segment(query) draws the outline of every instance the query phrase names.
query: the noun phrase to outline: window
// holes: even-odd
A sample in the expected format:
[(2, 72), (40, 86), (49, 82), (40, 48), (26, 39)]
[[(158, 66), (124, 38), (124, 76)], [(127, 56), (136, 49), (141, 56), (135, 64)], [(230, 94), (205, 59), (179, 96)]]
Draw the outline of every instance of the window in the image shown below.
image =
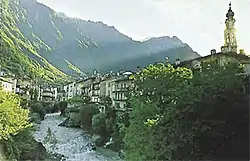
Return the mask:
[(109, 83), (108, 81), (108, 87), (112, 86), (111, 85), (110, 81)]
[(120, 103), (115, 103), (115, 106), (119, 108), (120, 108)]

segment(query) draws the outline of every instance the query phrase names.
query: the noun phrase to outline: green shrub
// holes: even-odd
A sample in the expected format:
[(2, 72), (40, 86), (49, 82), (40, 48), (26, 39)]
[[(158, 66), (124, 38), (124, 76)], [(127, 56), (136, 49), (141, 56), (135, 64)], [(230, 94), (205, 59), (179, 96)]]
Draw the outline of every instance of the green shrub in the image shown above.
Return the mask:
[(97, 105), (95, 104), (87, 104), (83, 106), (80, 110), (81, 125), (85, 128), (88, 129), (90, 129), (92, 124), (92, 118), (94, 115), (99, 113), (99, 110)]
[(92, 127), (95, 134), (99, 135), (105, 139), (107, 139), (108, 135), (107, 128), (105, 123), (106, 117), (107, 117), (105, 113), (101, 113), (94, 115), (92, 119)]
[(3, 143), (6, 154), (10, 160), (15, 159), (20, 160), (22, 156), (23, 155), (33, 150), (36, 146), (36, 142), (33, 137), (32, 132), (33, 129), (32, 128), (28, 128), (26, 129), (25, 129), (16, 135), (15, 136), (11, 136), (8, 140), (3, 141)]
[(41, 120), (43, 120), (46, 114), (46, 110), (42, 103), (38, 102), (34, 102), (30, 104), (30, 109), (32, 113), (38, 113), (40, 116)]
[(110, 107), (112, 104), (112, 99), (108, 96), (101, 96), (100, 100), (101, 104), (105, 105), (105, 107)]
[(31, 125), (29, 122), (29, 111), (26, 109), (22, 109), (20, 106), (20, 100), (18, 96), (14, 94), (5, 92), (0, 89), (0, 141), (4, 139), (8, 139), (9, 136), (18, 134), (19, 131), (31, 126)]
[(51, 111), (51, 113), (59, 112), (60, 110), (60, 105), (57, 101), (56, 104), (55, 102)]
[(42, 104), (41, 105), (45, 111), (45, 113), (53, 113), (54, 111), (54, 107), (52, 102), (48, 102), (43, 101), (39, 102)]
[(249, 78), (237, 74), (244, 71), (236, 64), (231, 63), (230, 65), (220, 66), (212, 62), (207, 62), (202, 64), (202, 72), (198, 71), (192, 72), (185, 68), (179, 68), (175, 69), (171, 66), (164, 66), (163, 64), (151, 65), (135, 76), (135, 83), (140, 93), (135, 92), (131, 102), (133, 109), (130, 120), (130, 126), (126, 129), (125, 138), (125, 142), (126, 160), (130, 161), (137, 160), (227, 160), (231, 159), (236, 160), (248, 159), (248, 139), (249, 115), (249, 110), (248, 106), (249, 102)]
[(60, 101), (59, 104), (59, 108), (62, 114), (64, 114), (65, 111), (67, 107), (67, 101)]

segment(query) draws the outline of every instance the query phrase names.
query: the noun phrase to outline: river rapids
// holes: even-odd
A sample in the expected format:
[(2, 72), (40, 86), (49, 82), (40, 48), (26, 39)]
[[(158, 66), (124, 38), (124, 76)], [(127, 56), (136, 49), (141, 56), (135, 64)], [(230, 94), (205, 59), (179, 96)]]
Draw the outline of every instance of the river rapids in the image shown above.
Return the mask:
[(61, 113), (54, 113), (52, 114), (47, 114), (44, 119), (41, 123), (36, 125), (37, 129), (34, 135), (35, 139), (43, 144), (49, 154), (58, 154), (62, 156), (61, 161), (123, 161), (119, 157), (117, 153), (113, 152), (110, 150), (102, 148), (98, 148), (94, 151), (88, 146), (91, 142), (91, 137), (85, 132), (79, 128), (70, 128), (59, 126), (58, 125), (66, 119), (59, 114)]

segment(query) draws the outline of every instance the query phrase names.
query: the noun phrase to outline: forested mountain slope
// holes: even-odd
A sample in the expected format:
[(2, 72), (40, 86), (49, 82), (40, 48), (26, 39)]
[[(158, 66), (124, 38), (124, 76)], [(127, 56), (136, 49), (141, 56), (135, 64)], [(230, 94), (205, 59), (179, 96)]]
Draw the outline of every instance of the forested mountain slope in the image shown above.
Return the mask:
[(52, 65), (45, 59), (40, 55), (38, 54), (37, 49), (22, 33), (17, 26), (17, 24), (20, 20), (21, 15), (16, 15), (12, 8), (10, 7), (15, 1), (1, 0), (0, 9), (1, 9), (0, 34), (0, 63), (2, 68), (7, 71), (13, 73), (18, 77), (27, 78), (42, 78), (43, 80), (47, 80), (52, 81), (60, 79), (65, 79), (66, 75)]
[[(129, 62), (132, 60), (142, 60), (137, 62), (139, 66), (149, 62), (147, 59), (165, 53), (164, 57), (169, 56), (172, 61), (176, 56), (182, 60), (190, 59), (199, 56), (197, 53), (193, 52), (191, 48), (176, 37), (175, 36), (171, 38), (166, 36), (164, 37), (152, 38), (146, 41), (140, 42), (132, 40), (131, 38), (119, 32), (115, 27), (106, 25), (101, 22), (86, 21), (76, 18), (71, 18), (61, 13), (57, 13), (48, 7), (34, 0), (12, 0), (12, 4), (11, 7), (16, 16), (18, 15), (18, 27), (23, 34), (33, 45), (39, 54), (59, 69), (69, 74), (80, 73), (80, 70), (84, 72), (91, 72), (94, 70), (98, 70), (103, 69), (103, 65), (106, 69), (102, 72), (107, 72), (112, 69), (107, 68), (112, 65), (115, 65), (118, 69), (126, 68), (115, 64), (123, 64), (123, 62)], [(168, 51), (171, 50), (175, 50), (174, 58)], [(187, 49), (186, 52), (182, 52), (183, 48)]]

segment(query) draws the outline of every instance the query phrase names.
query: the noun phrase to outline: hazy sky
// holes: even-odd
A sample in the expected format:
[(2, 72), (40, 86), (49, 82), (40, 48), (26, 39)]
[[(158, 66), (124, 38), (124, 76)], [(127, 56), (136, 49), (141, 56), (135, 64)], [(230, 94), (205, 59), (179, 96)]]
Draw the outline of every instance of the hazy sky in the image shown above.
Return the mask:
[[(201, 55), (207, 55), (213, 47), (214, 48), (219, 51), (224, 42), (223, 37), (223, 33), (225, 25), (225, 15), (228, 9), (229, 0), (39, 0), (56, 11), (62, 12), (71, 17), (78, 17), (86, 20), (101, 21), (111, 26), (115, 26), (119, 31), (131, 37), (135, 40), (142, 40), (149, 37), (166, 36), (177, 36), (184, 42), (188, 44)], [(235, 13), (237, 34), (236, 34), (239, 48), (243, 48), (250, 55), (250, 0), (231, 0), (232, 4), (232, 9)]]

